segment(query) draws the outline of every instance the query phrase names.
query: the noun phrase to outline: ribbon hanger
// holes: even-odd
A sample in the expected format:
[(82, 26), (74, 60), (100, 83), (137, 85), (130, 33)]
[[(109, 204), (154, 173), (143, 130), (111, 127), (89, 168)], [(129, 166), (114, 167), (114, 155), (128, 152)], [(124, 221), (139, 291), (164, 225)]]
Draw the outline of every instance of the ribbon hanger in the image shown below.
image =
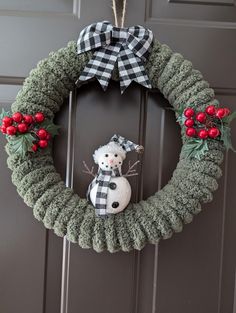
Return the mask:
[(114, 16), (115, 26), (118, 27), (123, 28), (124, 26), (125, 15), (126, 13), (127, 0), (112, 0), (112, 7)]

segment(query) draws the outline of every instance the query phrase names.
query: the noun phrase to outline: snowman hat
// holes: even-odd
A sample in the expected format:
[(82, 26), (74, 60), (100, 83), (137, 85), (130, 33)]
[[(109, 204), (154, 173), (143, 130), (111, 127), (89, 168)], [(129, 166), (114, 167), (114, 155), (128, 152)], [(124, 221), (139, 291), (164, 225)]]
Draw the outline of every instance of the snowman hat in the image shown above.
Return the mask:
[(96, 164), (98, 164), (98, 161), (101, 156), (107, 153), (112, 153), (120, 155), (123, 160), (126, 158), (126, 153), (134, 150), (138, 152), (142, 152), (143, 151), (143, 147), (132, 142), (133, 141), (128, 140), (121, 136), (116, 134), (111, 137), (111, 138), (108, 144), (105, 145), (100, 147), (94, 152), (93, 157)]

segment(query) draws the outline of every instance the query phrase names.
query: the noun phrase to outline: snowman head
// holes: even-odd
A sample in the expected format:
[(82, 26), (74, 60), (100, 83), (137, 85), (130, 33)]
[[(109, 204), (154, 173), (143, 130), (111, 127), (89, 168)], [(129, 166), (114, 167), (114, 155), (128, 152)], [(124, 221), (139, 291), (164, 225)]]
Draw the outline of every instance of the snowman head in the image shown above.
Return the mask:
[(99, 147), (94, 153), (93, 157), (96, 164), (98, 164), (99, 168), (103, 170), (109, 170), (120, 169), (123, 163), (123, 161), (126, 157), (126, 151), (118, 144), (112, 141), (106, 145)]

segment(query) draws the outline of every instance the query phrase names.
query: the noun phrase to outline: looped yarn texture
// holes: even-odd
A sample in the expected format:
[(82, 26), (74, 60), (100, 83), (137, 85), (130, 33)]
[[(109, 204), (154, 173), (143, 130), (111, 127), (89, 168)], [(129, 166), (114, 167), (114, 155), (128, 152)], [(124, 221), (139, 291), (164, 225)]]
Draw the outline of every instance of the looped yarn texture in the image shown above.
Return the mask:
[[(96, 217), (94, 208), (84, 199), (79, 198), (71, 189), (66, 187), (60, 176), (55, 169), (50, 149), (35, 153), (29, 153), (23, 158), (11, 151), (10, 146), (6, 144), (6, 150), (8, 154), (8, 165), (12, 172), (12, 181), (16, 186), (19, 194), (27, 205), (33, 208), (33, 213), (36, 219), (43, 222), (46, 228), (53, 229), (58, 236), (66, 236), (69, 241), (77, 243), (83, 248), (92, 248), (98, 252), (105, 250), (112, 252), (121, 250), (126, 251), (143, 248), (146, 243), (156, 243), (161, 239), (166, 239), (171, 237), (173, 233), (181, 231), (185, 223), (190, 223), (195, 215), (201, 211), (201, 203), (212, 201), (212, 192), (217, 189), (217, 180), (222, 174), (219, 166), (223, 159), (223, 145), (218, 141), (210, 141), (209, 149), (202, 160), (192, 159), (185, 159), (181, 152), (179, 161), (171, 179), (165, 187), (147, 199), (136, 204), (132, 203), (122, 212), (105, 219)], [(63, 103), (64, 99), (75, 86), (75, 82), (92, 55), (90, 52), (77, 55), (76, 42), (69, 42), (67, 46), (54, 53), (50, 53), (49, 57), (39, 62), (37, 68), (31, 71), (16, 99), (12, 106), (12, 111), (33, 114), (39, 111), (43, 112), (47, 118), (52, 119)], [(209, 103), (218, 103), (214, 98), (214, 92), (203, 78), (200, 72), (192, 68), (192, 63), (184, 59), (182, 55), (172, 52), (168, 46), (155, 41), (146, 69), (153, 87), (159, 89), (175, 109), (181, 105), (190, 106), (202, 111)], [(184, 145), (186, 139), (183, 129), (182, 137)]]

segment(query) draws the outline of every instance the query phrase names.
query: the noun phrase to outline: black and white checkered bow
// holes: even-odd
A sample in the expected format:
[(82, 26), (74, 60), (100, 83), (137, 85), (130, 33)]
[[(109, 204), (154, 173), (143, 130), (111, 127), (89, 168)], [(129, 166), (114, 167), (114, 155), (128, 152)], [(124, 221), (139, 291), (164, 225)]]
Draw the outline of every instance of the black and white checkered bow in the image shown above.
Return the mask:
[(153, 40), (153, 32), (141, 26), (135, 26), (127, 28), (120, 28), (113, 26), (109, 21), (104, 21), (88, 25), (80, 34), (77, 44), (77, 50), (78, 54), (91, 50), (95, 50), (93, 55), (81, 74), (78, 81), (85, 81), (94, 77), (97, 78), (104, 90), (106, 90), (114, 68), (116, 61), (118, 62), (119, 75), (121, 91), (122, 94), (132, 81), (134, 81), (148, 88), (151, 88), (151, 83), (145, 71), (144, 63), (146, 62), (149, 56)]

